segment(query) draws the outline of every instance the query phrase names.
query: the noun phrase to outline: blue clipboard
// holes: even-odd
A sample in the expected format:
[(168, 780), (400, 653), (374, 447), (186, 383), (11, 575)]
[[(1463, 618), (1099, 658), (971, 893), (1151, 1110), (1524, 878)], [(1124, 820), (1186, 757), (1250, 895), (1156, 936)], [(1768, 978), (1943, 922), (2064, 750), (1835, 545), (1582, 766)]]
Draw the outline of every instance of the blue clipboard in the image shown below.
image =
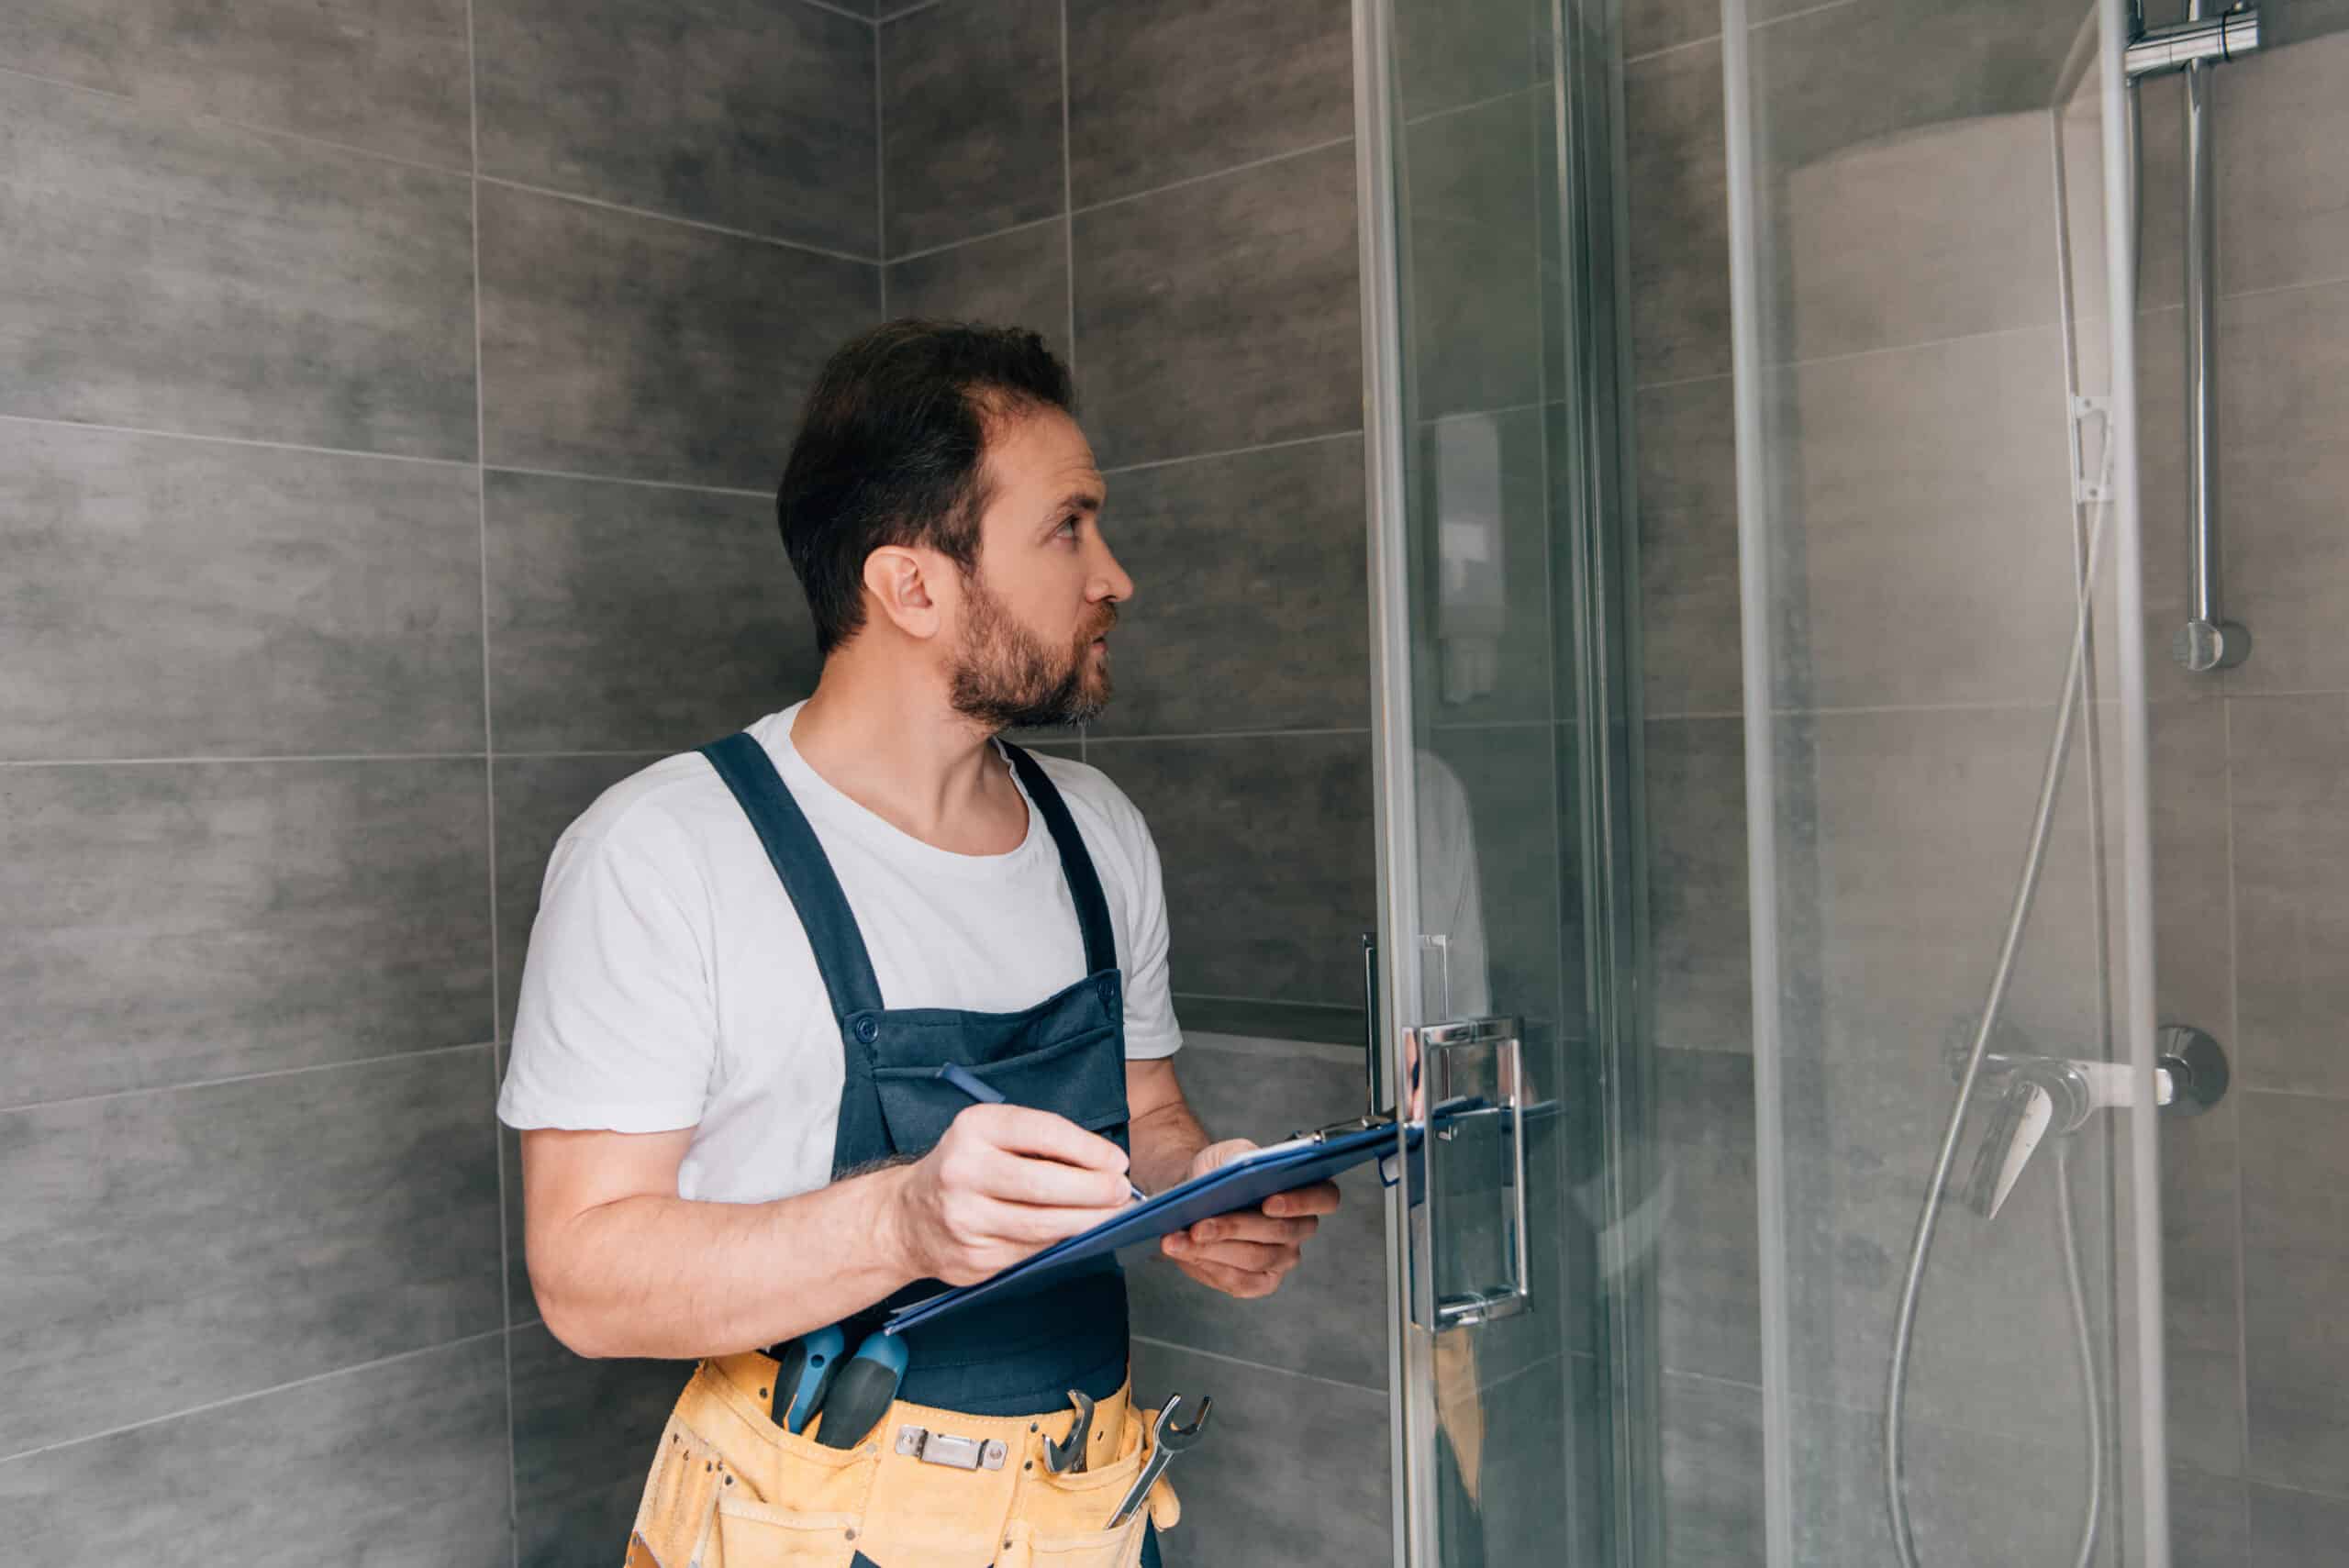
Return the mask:
[[(1382, 1181), (1392, 1187), (1399, 1176), (1393, 1164), (1401, 1136), (1413, 1161), (1415, 1202), (1421, 1190), (1418, 1162), (1425, 1124), (1412, 1123), (1402, 1135), (1392, 1118), (1364, 1124), (1346, 1123), (1245, 1153), (1229, 1163), (1144, 1200), (1089, 1230), (1054, 1244), (983, 1282), (946, 1291), (897, 1309), (883, 1323), (884, 1331), (896, 1334), (982, 1300), (1018, 1294), (1049, 1284), (1052, 1275), (1134, 1245), (1150, 1242), (1198, 1221), (1256, 1206), (1271, 1195), (1327, 1180), (1374, 1159), (1380, 1160)], [(1463, 1096), (1436, 1106), (1432, 1119), (1438, 1124), (1495, 1109), (1482, 1097)], [(1558, 1113), (1555, 1100), (1527, 1105), (1521, 1113), (1529, 1127)]]

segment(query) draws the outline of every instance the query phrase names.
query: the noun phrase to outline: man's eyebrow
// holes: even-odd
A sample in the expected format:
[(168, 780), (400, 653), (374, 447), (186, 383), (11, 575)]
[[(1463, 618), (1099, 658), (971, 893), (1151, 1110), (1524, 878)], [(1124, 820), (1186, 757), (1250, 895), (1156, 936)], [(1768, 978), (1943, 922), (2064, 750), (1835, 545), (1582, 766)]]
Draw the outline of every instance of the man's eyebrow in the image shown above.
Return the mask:
[(1058, 509), (1074, 509), (1089, 512), (1098, 512), (1103, 503), (1103, 497), (1100, 493), (1092, 491), (1073, 492), (1058, 503)]

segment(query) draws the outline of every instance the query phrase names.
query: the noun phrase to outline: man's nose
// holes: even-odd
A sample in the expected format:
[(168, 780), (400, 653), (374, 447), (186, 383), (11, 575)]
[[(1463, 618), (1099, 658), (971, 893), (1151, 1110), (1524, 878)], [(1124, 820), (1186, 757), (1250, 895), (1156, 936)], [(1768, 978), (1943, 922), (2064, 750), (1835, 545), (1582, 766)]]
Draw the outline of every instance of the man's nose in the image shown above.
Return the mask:
[(1123, 603), (1132, 600), (1135, 591), (1134, 583), (1105, 544), (1101, 569), (1096, 580), (1097, 597)]

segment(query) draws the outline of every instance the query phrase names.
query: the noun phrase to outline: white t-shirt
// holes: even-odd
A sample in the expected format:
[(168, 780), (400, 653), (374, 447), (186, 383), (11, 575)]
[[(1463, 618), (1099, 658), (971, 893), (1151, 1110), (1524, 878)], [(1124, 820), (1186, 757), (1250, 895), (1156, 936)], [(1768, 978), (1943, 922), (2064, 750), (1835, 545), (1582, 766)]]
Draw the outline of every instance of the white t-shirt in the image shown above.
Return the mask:
[[(812, 1190), (829, 1182), (845, 1055), (837, 1021), (800, 920), (746, 815), (706, 758), (689, 752), (664, 759), (611, 787), (562, 835), (551, 857), (529, 950), (498, 1117), (516, 1129), (696, 1129), (677, 1182), (685, 1199), (755, 1203)], [(797, 705), (750, 726), (812, 826), (862, 929), (885, 1006), (1017, 1012), (1085, 977), (1083, 938), (1055, 844), (1032, 803), (1024, 841), (1008, 854), (974, 856), (946, 851), (906, 834), (822, 780), (791, 744)], [(1038, 761), (1063, 795), (1104, 884), (1123, 983), (1127, 1057), (1170, 1056), (1182, 1043), (1169, 997), (1167, 923), (1157, 851), (1139, 810), (1101, 772), (1082, 763), (1038, 752)]]

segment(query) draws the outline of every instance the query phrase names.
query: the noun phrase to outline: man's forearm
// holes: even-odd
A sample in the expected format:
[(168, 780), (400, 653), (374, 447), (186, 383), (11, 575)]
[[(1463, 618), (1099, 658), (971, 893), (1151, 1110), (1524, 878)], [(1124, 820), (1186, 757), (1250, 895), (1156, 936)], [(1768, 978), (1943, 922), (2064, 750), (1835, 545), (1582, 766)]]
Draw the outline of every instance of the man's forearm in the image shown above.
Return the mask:
[(1131, 1174), (1145, 1192), (1154, 1194), (1182, 1182), (1188, 1175), (1193, 1158), (1212, 1140), (1185, 1102), (1179, 1097), (1134, 1119), (1128, 1128)]
[(532, 1279), (548, 1328), (572, 1350), (587, 1356), (693, 1359), (766, 1347), (843, 1318), (915, 1279), (898, 1230), (893, 1195), (903, 1168), (869, 1173), (804, 1195), (761, 1204), (715, 1203), (650, 1195), (633, 1195), (581, 1211), (560, 1237), (529, 1238)]

